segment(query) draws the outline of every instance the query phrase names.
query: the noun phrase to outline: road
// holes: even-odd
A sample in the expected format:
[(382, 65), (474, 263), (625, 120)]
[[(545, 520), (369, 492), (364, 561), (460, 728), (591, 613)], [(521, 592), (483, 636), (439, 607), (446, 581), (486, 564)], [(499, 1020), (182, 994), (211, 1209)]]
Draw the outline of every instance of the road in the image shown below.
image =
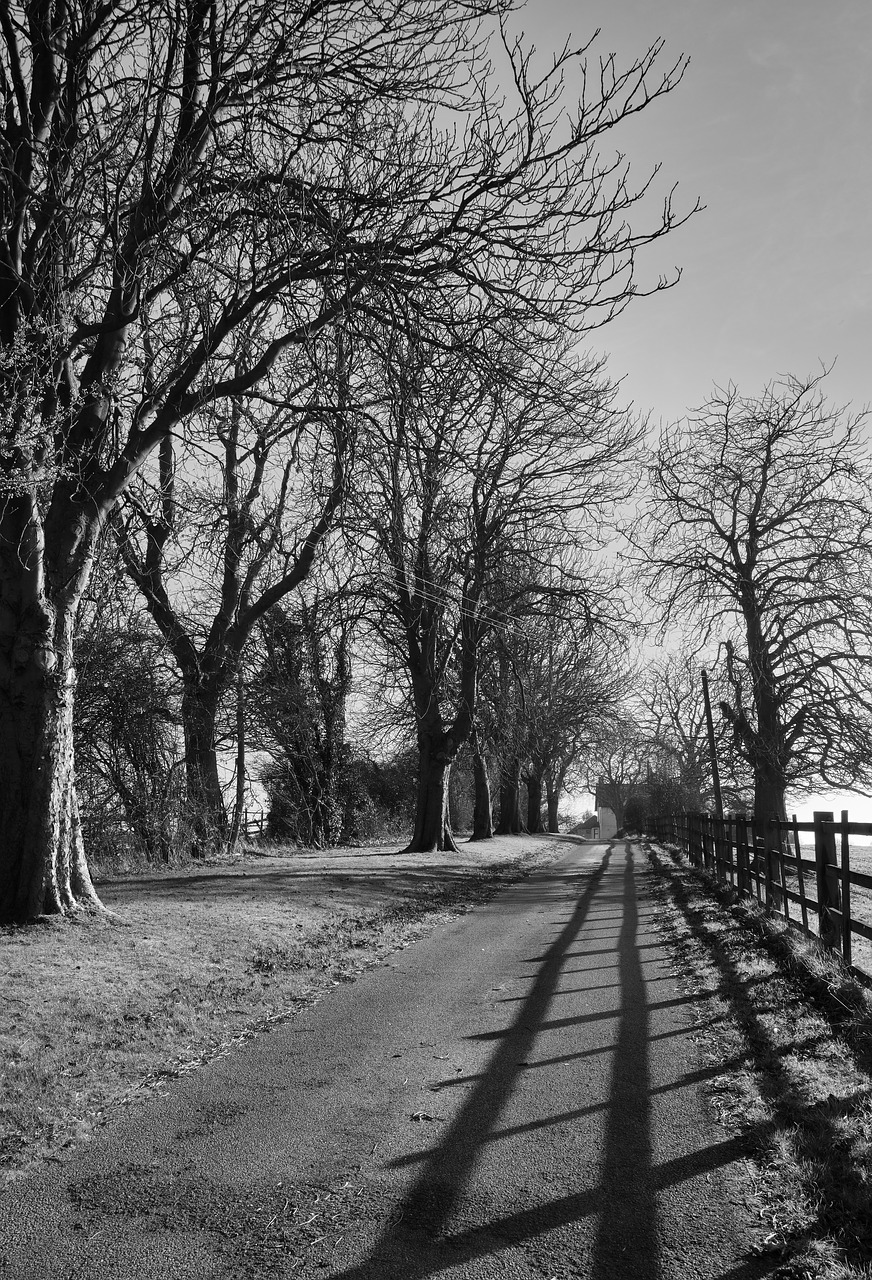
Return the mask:
[(701, 1066), (693, 1038), (707, 1019), (704, 1000), (682, 994), (657, 926), (657, 912), (642, 854), (627, 843), (590, 844), (567, 839), (560, 859), (473, 912), (439, 928), (351, 985), (343, 985), (297, 1019), (251, 1041), (108, 1126), (94, 1142), (16, 1185), (0, 1198), (0, 1275), (25, 1280), (236, 1280), (291, 1276), (340, 1280), (422, 1280), (426, 1277), (535, 1280), (749, 1280), (767, 1274), (772, 1264), (748, 1253), (755, 1233), (742, 1194), (748, 1176), (741, 1141), (716, 1126), (699, 1087), (717, 1069)]

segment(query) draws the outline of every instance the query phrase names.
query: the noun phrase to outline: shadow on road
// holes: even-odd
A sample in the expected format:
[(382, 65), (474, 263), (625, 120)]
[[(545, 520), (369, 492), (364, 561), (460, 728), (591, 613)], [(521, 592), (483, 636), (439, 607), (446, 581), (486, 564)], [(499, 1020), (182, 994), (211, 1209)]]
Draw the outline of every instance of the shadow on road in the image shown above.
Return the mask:
[[(451, 1230), (451, 1222), (484, 1145), (516, 1131), (512, 1129), (497, 1130), (497, 1122), (517, 1083), (538, 1035), (551, 1024), (545, 1019), (567, 956), (583, 927), (614, 853), (611, 845), (562, 930), (546, 954), (510, 1028), (502, 1033), (492, 1058), (439, 1145), (425, 1156), (427, 1163), (366, 1260), (351, 1269), (334, 1273), (332, 1280), (360, 1280), (398, 1275), (417, 1280), (575, 1221), (591, 1213), (600, 1214), (591, 1275), (613, 1279), (643, 1276), (658, 1280), (656, 1205), (649, 1130), (648, 1021), (644, 982), (637, 947), (638, 916), (631, 849), (627, 845), (621, 891), (608, 900), (622, 905), (620, 930), (616, 940), (621, 995), (617, 1045), (612, 1047), (614, 1062), (599, 1186), (465, 1230)], [(558, 1116), (541, 1121), (546, 1125), (566, 1118)], [(591, 1109), (581, 1107), (579, 1117)]]
[(658, 1264), (656, 1195), (653, 1184), (650, 1123), (649, 1034), (649, 1013), (637, 939), (639, 921), (632, 849), (627, 843), (623, 880), (623, 913), (618, 945), (618, 958), (621, 992), (621, 1012), (608, 1107), (600, 1189), (601, 1205), (592, 1269), (592, 1279), (645, 1276), (655, 1280), (661, 1274)]
[[(666, 1188), (721, 1168), (747, 1155), (747, 1139), (740, 1134), (655, 1165), (652, 1158), (651, 1103), (653, 1095), (676, 1084), (651, 1089), (649, 1053), (652, 1042), (687, 1031), (651, 1032), (650, 1017), (658, 1002), (647, 1003), (639, 940), (639, 910), (634, 875), (634, 851), (627, 843), (622, 867), (611, 866), (617, 846), (611, 845), (550, 949), (539, 960), (540, 966), (511, 1026), (496, 1037), (489, 1032), (475, 1038), (498, 1041), (484, 1072), (449, 1083), (473, 1084), (472, 1090), (437, 1148), (397, 1159), (392, 1168), (426, 1162), (403, 1201), (395, 1209), (365, 1260), (332, 1274), (329, 1280), (421, 1280), (447, 1272), (465, 1274), (464, 1265), (597, 1215), (582, 1273), (591, 1280), (661, 1280), (657, 1195)], [(466, 1227), (462, 1204), (477, 1162), (486, 1145), (520, 1132), (584, 1116), (596, 1110), (605, 1110), (603, 1141), (597, 1182), (544, 1203), (531, 1203)], [(546, 1017), (562, 976), (566, 959), (577, 954), (614, 956), (619, 998), (615, 1044), (527, 1062), (538, 1036), (556, 1023)], [(605, 1052), (612, 1054), (611, 1077), (607, 1101), (518, 1126), (498, 1128), (498, 1120), (525, 1070)], [(572, 951), (595, 902), (605, 915), (591, 921), (590, 936), (604, 928), (614, 945), (611, 951)], [(771, 1271), (771, 1261), (754, 1258), (719, 1276), (719, 1280), (755, 1280)], [(684, 1001), (661, 1001), (664, 1008)]]

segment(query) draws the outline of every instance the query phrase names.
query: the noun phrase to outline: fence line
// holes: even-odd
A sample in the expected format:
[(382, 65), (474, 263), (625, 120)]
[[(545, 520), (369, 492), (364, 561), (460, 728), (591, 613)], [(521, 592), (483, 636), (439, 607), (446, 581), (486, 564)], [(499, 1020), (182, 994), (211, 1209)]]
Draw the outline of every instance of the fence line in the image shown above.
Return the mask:
[[(846, 809), (837, 823), (832, 812), (815, 812), (813, 822), (752, 819), (740, 813), (719, 818), (706, 813), (683, 813), (648, 819), (647, 832), (659, 840), (677, 844), (694, 864), (705, 868), (744, 897), (755, 898), (772, 912), (839, 953), (852, 969), (853, 935), (872, 941), (872, 926), (851, 915), (851, 892), (854, 887), (872, 891), (872, 876), (851, 869), (850, 836), (872, 837), (872, 823), (850, 823)], [(814, 833), (814, 858), (802, 856), (800, 833)]]

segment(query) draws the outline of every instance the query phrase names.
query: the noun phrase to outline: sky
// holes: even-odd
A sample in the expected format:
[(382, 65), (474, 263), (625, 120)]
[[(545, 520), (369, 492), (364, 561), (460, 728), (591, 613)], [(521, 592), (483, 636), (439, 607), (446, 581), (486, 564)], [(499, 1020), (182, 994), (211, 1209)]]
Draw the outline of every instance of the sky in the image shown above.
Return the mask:
[[(613, 136), (640, 178), (660, 162), (659, 193), (678, 183), (678, 207), (690, 208), (698, 197), (706, 209), (638, 258), (643, 283), (680, 267), (683, 277), (673, 290), (635, 300), (623, 315), (592, 336), (591, 346), (608, 354), (610, 375), (622, 379), (622, 395), (656, 425), (677, 419), (708, 398), (713, 384), (736, 383), (743, 394), (754, 395), (781, 373), (809, 374), (835, 362), (823, 388), (831, 400), (860, 410), (872, 401), (872, 8), (871, 0), (589, 0), (537, 0), (526, 7), (521, 23), (542, 53), (559, 47), (569, 33), (584, 41), (597, 26), (602, 32), (591, 52), (617, 53), (619, 61), (630, 62), (661, 36), (666, 41), (663, 65), (686, 53), (691, 61), (682, 83)], [(853, 820), (872, 821), (872, 801), (853, 797), (789, 798), (801, 819), (815, 808), (849, 809)]]
[(661, 271), (682, 268), (682, 281), (671, 291), (635, 301), (624, 315), (592, 337), (592, 346), (608, 352), (612, 376), (624, 378), (624, 395), (656, 422), (675, 419), (706, 399), (714, 382), (734, 381), (745, 394), (753, 394), (780, 373), (806, 374), (837, 361), (826, 386), (832, 399), (862, 408), (872, 397), (869, 357), (872, 337), (872, 5), (868, 0), (596, 0), (585, 5), (563, 0), (537, 0), (525, 9), (521, 22), (541, 53), (557, 48), (568, 34), (585, 40), (596, 26), (602, 31), (593, 49), (630, 62), (659, 37), (666, 39), (663, 64), (685, 53), (691, 61), (681, 85), (613, 135), (640, 177), (659, 161), (661, 194), (677, 181), (679, 207), (690, 208), (698, 197), (706, 207), (685, 226), (639, 256), (640, 276), (651, 283)]

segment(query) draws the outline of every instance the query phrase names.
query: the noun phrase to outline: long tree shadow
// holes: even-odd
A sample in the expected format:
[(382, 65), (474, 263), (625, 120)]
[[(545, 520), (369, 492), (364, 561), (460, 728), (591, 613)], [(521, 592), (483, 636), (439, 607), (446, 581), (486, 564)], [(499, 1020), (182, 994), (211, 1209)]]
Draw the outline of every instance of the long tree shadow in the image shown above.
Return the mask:
[(642, 1276), (656, 1280), (660, 1273), (658, 1262), (656, 1193), (653, 1181), (650, 1122), (649, 1017), (644, 978), (637, 943), (639, 921), (632, 848), (628, 843), (625, 847), (622, 924), (618, 944), (621, 997), (621, 1013), (606, 1123), (606, 1131), (601, 1176), (601, 1205), (592, 1271), (594, 1279), (607, 1276), (613, 1280)]
[[(509, 1029), (499, 1034), (498, 1043), (493, 1056), (437, 1148), (398, 1159), (394, 1168), (425, 1159), (424, 1167), (366, 1260), (350, 1270), (334, 1274), (333, 1280), (358, 1280), (399, 1275), (417, 1280), (579, 1220), (586, 1215), (599, 1214), (591, 1261), (591, 1277), (613, 1280), (659, 1277), (656, 1196), (658, 1188), (737, 1158), (734, 1142), (652, 1169), (650, 1124), (649, 1013), (637, 940), (639, 921), (632, 850), (627, 844), (620, 893), (602, 893), (602, 883), (614, 851), (611, 845), (561, 932), (542, 959), (541, 966)], [(585, 922), (595, 895), (600, 906), (614, 905), (620, 912), (620, 928), (615, 938), (620, 992), (617, 1041), (609, 1050), (614, 1056), (608, 1102), (516, 1126), (498, 1128), (498, 1119), (514, 1089), (538, 1034), (553, 1024), (546, 1016), (566, 959)], [(524, 1131), (583, 1116), (605, 1109), (605, 1138), (598, 1184), (529, 1209), (518, 1209), (474, 1227), (452, 1229), (452, 1220), (484, 1145)], [(451, 1257), (433, 1247), (440, 1236)]]
[[(484, 1073), (478, 1077), (470, 1094), (393, 1217), (392, 1223), (381, 1235), (369, 1257), (355, 1268), (334, 1274), (332, 1280), (353, 1280), (395, 1274), (391, 1269), (396, 1259), (396, 1224), (402, 1224), (402, 1230), (435, 1237), (447, 1226), (468, 1182), (482, 1147), (486, 1144), (515, 1087), (557, 987), (564, 958), (584, 925), (594, 896), (610, 862), (613, 848), (609, 846), (599, 867), (593, 872), (567, 923), (542, 960), (541, 966), (512, 1026), (503, 1034)], [(464, 1238), (452, 1236), (452, 1255), (473, 1257), (492, 1248), (495, 1242)], [(430, 1256), (412, 1257), (406, 1254), (408, 1280), (420, 1280), (440, 1269)]]
[[(661, 1275), (658, 1241), (657, 1194), (665, 1188), (709, 1173), (746, 1156), (748, 1136), (739, 1134), (654, 1166), (652, 1156), (649, 1051), (651, 1041), (685, 1032), (652, 1033), (638, 938), (639, 917), (632, 848), (627, 843), (620, 896), (601, 889), (614, 849), (612, 845), (589, 881), (572, 914), (546, 955), (513, 1024), (502, 1034), (484, 1073), (464, 1078), (475, 1086), (437, 1147), (390, 1162), (395, 1169), (424, 1160), (425, 1165), (364, 1260), (331, 1276), (331, 1280), (421, 1280), (468, 1264), (597, 1214), (595, 1234), (585, 1273), (591, 1280), (658, 1280)], [(487, 1145), (517, 1133), (588, 1115), (600, 1109), (606, 1112), (600, 1174), (597, 1181), (542, 1204), (508, 1208), (505, 1213), (465, 1227), (456, 1217), (478, 1159)], [(595, 894), (598, 906), (618, 905), (621, 923), (615, 937), (620, 994), (617, 1043), (530, 1063), (527, 1058), (538, 1035), (550, 1023), (544, 1018), (563, 972), (563, 963), (586, 921)], [(499, 1130), (496, 1124), (524, 1070), (605, 1052), (614, 1055), (607, 1103)], [(755, 1280), (771, 1270), (771, 1260), (754, 1258), (729, 1273), (733, 1280)]]
[(772, 1119), (757, 1134), (758, 1143), (772, 1134), (792, 1149), (797, 1167), (808, 1187), (808, 1198), (814, 1205), (816, 1220), (805, 1225), (787, 1245), (798, 1253), (817, 1237), (836, 1245), (842, 1260), (863, 1269), (865, 1275), (872, 1255), (872, 1196), (866, 1170), (850, 1152), (850, 1121), (866, 1109), (871, 1090), (866, 1088), (842, 1099), (832, 1094), (824, 1101), (810, 1102), (788, 1068), (789, 1058), (816, 1043), (817, 1038), (776, 1044), (730, 952), (729, 945), (708, 925), (704, 913), (693, 906), (680, 874), (654, 852), (652, 860), (696, 939), (704, 946), (748, 1046), (748, 1060), (754, 1068), (760, 1092), (768, 1102)]

